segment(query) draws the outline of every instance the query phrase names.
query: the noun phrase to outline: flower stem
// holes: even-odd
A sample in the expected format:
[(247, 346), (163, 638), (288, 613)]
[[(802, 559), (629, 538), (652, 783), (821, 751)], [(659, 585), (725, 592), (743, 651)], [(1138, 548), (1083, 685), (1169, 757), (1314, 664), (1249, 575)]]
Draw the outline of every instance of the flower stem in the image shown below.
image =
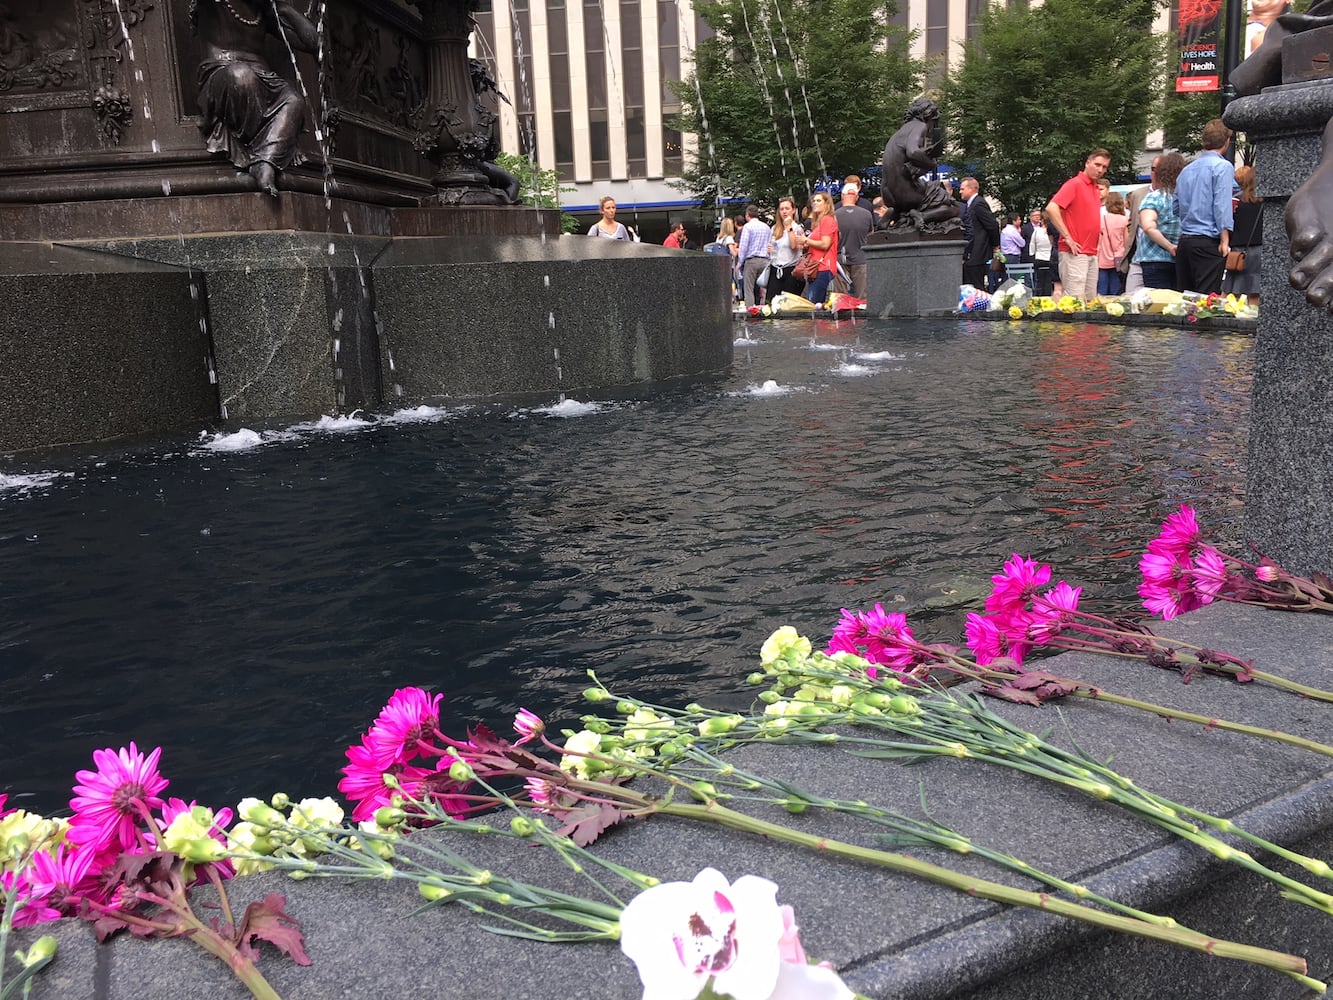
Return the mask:
[(813, 835), (734, 811), (716, 801), (704, 804), (663, 802), (657, 810), (663, 814), (712, 823), (855, 861), (869, 863), (925, 879), (968, 894), (1002, 903), (1043, 910), (1110, 930), (1163, 941), (1221, 957), (1246, 961), (1282, 972), (1320, 994), (1326, 992), (1326, 984), (1306, 975), (1307, 963), (1297, 956), (1215, 938), (1179, 927), (1169, 927), (1097, 910), (1041, 893), (1032, 892), (981, 879), (901, 854), (862, 847)]

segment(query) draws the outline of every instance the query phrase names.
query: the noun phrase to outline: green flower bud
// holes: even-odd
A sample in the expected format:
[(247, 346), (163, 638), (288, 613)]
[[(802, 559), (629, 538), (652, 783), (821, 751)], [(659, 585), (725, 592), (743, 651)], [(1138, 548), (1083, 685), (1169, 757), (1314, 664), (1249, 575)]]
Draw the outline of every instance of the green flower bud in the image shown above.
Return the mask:
[(36, 940), (26, 952), (19, 951), (14, 954), (25, 968), (31, 968), (51, 960), (55, 955), (58, 949), (58, 941), (54, 936), (44, 935)]
[(536, 830), (535, 824), (529, 819), (523, 816), (515, 816), (511, 821), (510, 825), (513, 833), (518, 836), (525, 837), (531, 837)]
[(789, 797), (781, 803), (787, 811), (793, 814), (800, 814), (805, 812), (808, 808), (808, 803), (802, 800), (793, 797)]
[(591, 687), (583, 691), (583, 697), (586, 701), (596, 703), (610, 700), (611, 695), (603, 689), (599, 687)]
[(475, 773), (470, 765), (465, 760), (457, 759), (450, 767), (448, 772), (451, 779), (457, 782), (464, 783), (472, 781), (475, 777)]
[(427, 883), (418, 883), (418, 890), (419, 894), (426, 899), (433, 902), (446, 900), (453, 895), (453, 891), (443, 886)]
[(696, 702), (692, 702), (686, 706), (685, 711), (694, 714), (702, 713), (706, 711), (703, 706)]
[(759, 701), (769, 705), (776, 703), (782, 698), (781, 694), (775, 690), (770, 689), (759, 693), (757, 697)]
[(281, 810), (286, 810), (290, 804), (290, 799), (287, 794), (280, 792), (274, 794), (270, 800), (270, 804), (274, 809)]
[(374, 822), (379, 827), (387, 829), (398, 827), (406, 822), (406, 813), (400, 808), (385, 806), (376, 810), (373, 815)]
[(915, 715), (920, 713), (921, 709), (917, 699), (909, 695), (898, 695), (891, 698), (888, 706), (890, 711), (899, 715)]
[(611, 731), (611, 726), (606, 720), (593, 717), (586, 722), (585, 727), (588, 731), (599, 734), (609, 734)]
[(762, 672), (755, 672), (748, 675), (746, 679), (746, 683), (752, 686), (757, 686), (762, 684), (767, 680), (767, 675)]
[(627, 700), (622, 700), (617, 702), (615, 709), (617, 713), (625, 715), (630, 715), (637, 711), (639, 706), (632, 702)]
[(713, 737), (723, 735), (733, 731), (745, 721), (743, 717), (737, 714), (725, 716), (718, 716), (707, 718), (697, 726), (699, 734), (704, 737)]
[(716, 786), (709, 782), (699, 781), (689, 785), (689, 791), (691, 795), (696, 801), (705, 802), (713, 801), (717, 798), (718, 792)]
[(492, 872), (488, 870), (482, 870), (475, 875), (473, 879), (474, 883), (479, 886), (485, 886), (492, 882), (494, 877)]

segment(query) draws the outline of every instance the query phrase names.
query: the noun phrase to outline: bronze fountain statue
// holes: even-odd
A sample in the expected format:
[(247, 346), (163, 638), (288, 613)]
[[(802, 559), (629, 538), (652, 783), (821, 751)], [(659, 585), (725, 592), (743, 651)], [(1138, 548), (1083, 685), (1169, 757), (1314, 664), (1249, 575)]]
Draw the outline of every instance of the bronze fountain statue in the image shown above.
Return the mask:
[(939, 110), (935, 101), (922, 97), (913, 101), (906, 110), (903, 124), (888, 141), (883, 154), (882, 171), (882, 197), (889, 211), (890, 228), (921, 231), (945, 229), (950, 221), (959, 218), (960, 208), (945, 184), (923, 182), (924, 176), (935, 170), (943, 141), (931, 139), (939, 121)]

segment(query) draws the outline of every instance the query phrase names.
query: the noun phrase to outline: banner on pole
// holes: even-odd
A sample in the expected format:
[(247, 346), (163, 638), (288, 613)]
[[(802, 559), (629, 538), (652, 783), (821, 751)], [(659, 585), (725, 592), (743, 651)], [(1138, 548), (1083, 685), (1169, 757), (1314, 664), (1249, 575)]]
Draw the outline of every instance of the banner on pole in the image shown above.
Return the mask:
[(1175, 88), (1178, 93), (1218, 91), (1220, 87), (1220, 62), (1219, 39), (1222, 8), (1222, 0), (1177, 0), (1178, 10), (1179, 62)]

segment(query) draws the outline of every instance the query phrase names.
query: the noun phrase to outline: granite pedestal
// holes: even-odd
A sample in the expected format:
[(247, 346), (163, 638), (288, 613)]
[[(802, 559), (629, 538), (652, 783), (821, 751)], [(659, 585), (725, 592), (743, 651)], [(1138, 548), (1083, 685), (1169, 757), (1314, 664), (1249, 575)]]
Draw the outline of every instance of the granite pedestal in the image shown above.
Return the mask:
[(13, 305), (0, 320), (6, 375), (0, 389), (0, 449), (19, 449), (179, 429), (204, 421), (305, 419), (362, 408), (409, 405), (440, 397), (584, 390), (721, 370), (732, 360), (727, 262), (713, 255), (573, 236), (354, 236), (304, 232), (263, 232), (114, 240), (81, 244), (79, 249), (41, 243), (0, 243), (0, 294)]
[(1264, 264), (1261, 281), (1262, 304), (1257, 325), (1252, 396), (1245, 531), (1258, 550), (1295, 572), (1333, 572), (1333, 376), (1333, 312), (1308, 304), (1302, 291), (1291, 288), (1287, 277), (1292, 264), (1283, 217), (1290, 197), (1321, 161), (1324, 129), (1333, 116), (1333, 81), (1279, 86), (1232, 102), (1225, 120), (1255, 143), (1258, 192), (1263, 198)]
[(867, 314), (879, 318), (947, 315), (957, 308), (964, 242), (955, 240), (933, 240), (916, 242), (873, 244), (863, 247), (867, 260)]
[(0, 450), (14, 450), (119, 437), (200, 426), (217, 416), (218, 400), (207, 332), (200, 327), (205, 318), (187, 269), (47, 244), (0, 244), (0, 442)]

